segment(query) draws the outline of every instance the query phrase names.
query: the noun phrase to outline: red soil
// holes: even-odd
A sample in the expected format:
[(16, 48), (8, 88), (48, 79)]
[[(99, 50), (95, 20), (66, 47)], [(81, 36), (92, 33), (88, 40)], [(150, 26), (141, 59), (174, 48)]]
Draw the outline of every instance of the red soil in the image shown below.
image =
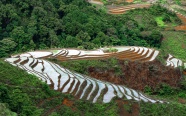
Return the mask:
[(184, 73), (182, 74), (186, 75), (186, 70), (182, 72)]
[[(119, 111), (119, 115), (122, 116), (139, 116), (140, 112), (139, 104), (137, 102), (133, 102), (133, 103), (130, 101), (116, 100), (116, 101), (118, 105)], [(125, 106), (129, 107), (129, 109), (126, 109)]]
[(73, 106), (73, 102), (69, 100), (68, 100), (66, 97), (62, 103), (64, 105), (69, 106), (67, 107), (72, 107)]
[(126, 0), (126, 2), (131, 3), (135, 0)]
[(179, 31), (182, 30), (186, 30), (186, 25), (183, 25), (175, 27), (175, 30)]
[(139, 62), (125, 61), (121, 60), (118, 62), (120, 62), (121, 70), (122, 74), (116, 75), (114, 71), (115, 70), (108, 70), (100, 69), (96, 67), (91, 67), (88, 69), (89, 73), (89, 75), (100, 80), (104, 80), (115, 84), (126, 85), (131, 88), (136, 89), (134, 90), (139, 90), (143, 91), (145, 87), (145, 86), (149, 86), (153, 89), (154, 89), (160, 85), (158, 84), (165, 83), (173, 87), (178, 87), (181, 80), (181, 75), (179, 69), (173, 69), (175, 68), (165, 66), (158, 61), (148, 62)]
[(186, 100), (181, 98), (179, 98), (178, 101), (179, 103), (186, 104)]
[(66, 98), (65, 98), (63, 102), (61, 103), (64, 105), (70, 108), (71, 108), (72, 111), (75, 111), (76, 109), (75, 105), (74, 107), (74, 102), (73, 101)]
[(182, 21), (183, 25), (175, 27), (175, 30), (178, 31), (186, 31), (186, 17), (182, 16), (184, 15), (178, 14), (177, 15), (180, 19)]
[(177, 14), (177, 15), (181, 20), (184, 25), (186, 24), (186, 17), (180, 14)]

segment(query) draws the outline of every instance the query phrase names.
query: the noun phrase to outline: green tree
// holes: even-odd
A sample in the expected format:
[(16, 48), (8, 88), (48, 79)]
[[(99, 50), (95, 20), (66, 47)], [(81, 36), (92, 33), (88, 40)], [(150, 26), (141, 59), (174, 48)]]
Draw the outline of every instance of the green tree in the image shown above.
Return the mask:
[(64, 42), (65, 47), (77, 47), (78, 45), (78, 43), (75, 37), (69, 35), (67, 36), (65, 41), (61, 41)]
[(11, 33), (11, 39), (12, 37), (14, 41), (18, 44), (17, 49), (18, 51), (22, 49), (23, 46), (27, 47), (26, 48), (22, 50), (24, 51), (29, 49), (30, 36), (25, 32), (27, 31), (25, 31), (23, 26), (18, 26), (20, 27), (15, 27)]
[(59, 46), (60, 42), (55, 32), (53, 31), (55, 30), (50, 30), (49, 33), (50, 47), (51, 48), (53, 48), (55, 46)]
[(18, 43), (16, 43), (11, 39), (13, 38), (4, 38), (4, 39), (0, 41), (0, 57), (5, 57), (14, 52), (16, 48), (17, 44)]
[(149, 40), (147, 40), (150, 45), (156, 47), (160, 47), (161, 45), (161, 43), (163, 36), (159, 31), (155, 30), (153, 30), (150, 36)]
[(80, 31), (76, 36), (76, 38), (78, 41), (80, 45), (84, 42), (89, 42), (91, 38), (87, 32)]

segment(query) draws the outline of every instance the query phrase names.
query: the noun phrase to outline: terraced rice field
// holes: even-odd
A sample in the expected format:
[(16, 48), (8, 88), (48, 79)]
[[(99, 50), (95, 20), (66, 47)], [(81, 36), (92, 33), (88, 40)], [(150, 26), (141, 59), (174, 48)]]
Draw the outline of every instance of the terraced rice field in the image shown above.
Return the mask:
[[(89, 60), (94, 59), (103, 59), (111, 57), (115, 57), (119, 59), (128, 59), (133, 61), (137, 60), (147, 62), (153, 61), (158, 55), (160, 51), (153, 49), (142, 47), (130, 46), (132, 47), (113, 47), (118, 50), (118, 52), (112, 53), (104, 53), (103, 51), (109, 48), (103, 48), (98, 50), (92, 51), (88, 51), (72, 49), (65, 49), (57, 50), (41, 51), (29, 52), (14, 56), (5, 60), (14, 66), (16, 66), (26, 71), (31, 74), (35, 75), (41, 80), (47, 83), (53, 89), (59, 91), (63, 93), (68, 93), (73, 95), (79, 99), (82, 99), (92, 101), (93, 103), (98, 102), (108, 103), (114, 98), (122, 98), (128, 100), (142, 101), (146, 102), (157, 103), (165, 103), (164, 101), (152, 99), (146, 96), (142, 93), (122, 85), (118, 85), (103, 81), (98, 80), (94, 78), (84, 75), (71, 71), (54, 63), (41, 59), (42, 58), (55, 58), (61, 61), (72, 60), (78, 60), (85, 59)], [(184, 64), (179, 60), (170, 55), (167, 61), (167, 66), (176, 67), (182, 65)]]
[(154, 100), (146, 96), (140, 92), (138, 92), (134, 90), (121, 85), (116, 85), (111, 83), (100, 81), (96, 79), (76, 73), (62, 67), (58, 65), (45, 60), (38, 59), (25, 57), (21, 57), (19, 58), (9, 58), (5, 60), (10, 63), (12, 63), (11, 64), (20, 68), (26, 71), (31, 74), (35, 75), (40, 79), (45, 82), (49, 85), (55, 90), (57, 90), (63, 93), (68, 93), (72, 94), (78, 98), (92, 101), (94, 103), (98, 101), (102, 101), (103, 103), (107, 103), (111, 101), (114, 97), (123, 98), (128, 100), (132, 100), (148, 102), (155, 103), (159, 102), (160, 103), (164, 103), (163, 101), (159, 100)]
[[(148, 61), (152, 61), (156, 58), (159, 53), (157, 50), (143, 47), (138, 47), (133, 46), (129, 47), (115, 47), (113, 48), (118, 49), (118, 52), (112, 53), (104, 53), (104, 48), (94, 51), (74, 50), (76, 49), (67, 49), (57, 50), (59, 51), (54, 54), (53, 51), (48, 51), (30, 52), (19, 55), (11, 56), (14, 57), (22, 57), (24, 56), (34, 58), (46, 58), (48, 57), (57, 59), (61, 61), (73, 60), (88, 59), (88, 60), (95, 59), (103, 59), (113, 57), (115, 57), (119, 59), (128, 59), (133, 61), (137, 60), (140, 61), (144, 61), (144, 62)], [(39, 56), (36, 55), (38, 54)], [(106, 47), (105, 49), (107, 49)]]
[(118, 7), (109, 7), (108, 9), (108, 13), (111, 14), (124, 14), (126, 11), (135, 9), (140, 8), (148, 8), (152, 5), (150, 4), (131, 4), (133, 5), (129, 5)]
[(183, 62), (180, 60), (176, 58), (169, 54), (169, 57), (167, 58), (166, 65), (169, 66), (174, 67), (175, 68), (183, 65)]
[(100, 0), (88, 0), (88, 2), (94, 4), (103, 5), (103, 2)]
[[(43, 51), (29, 52), (18, 55), (13, 56), (11, 57), (18, 58), (24, 57), (37, 58), (51, 58), (56, 59), (61, 61), (76, 60), (80, 60), (87, 59), (89, 60), (102, 59), (114, 57), (118, 59), (123, 60), (127, 59), (132, 61), (136, 61), (147, 62), (155, 60), (158, 55), (159, 55), (159, 51), (151, 48), (141, 47), (132, 46), (130, 47), (113, 47), (113, 48), (118, 50), (117, 52), (109, 53), (104, 53), (104, 50), (106, 50), (109, 48), (103, 48), (98, 50), (92, 51), (88, 51), (72, 49), (50, 50), (52, 51)], [(166, 65), (169, 66), (176, 68), (176, 67), (181, 66), (183, 65), (182, 61), (173, 57), (173, 56), (169, 54), (169, 57), (167, 58)]]

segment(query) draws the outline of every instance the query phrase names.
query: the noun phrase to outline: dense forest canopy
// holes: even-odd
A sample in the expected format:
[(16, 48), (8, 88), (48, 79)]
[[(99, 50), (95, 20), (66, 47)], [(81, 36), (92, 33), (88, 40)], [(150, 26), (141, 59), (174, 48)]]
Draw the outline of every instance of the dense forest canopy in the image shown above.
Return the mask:
[[(101, 46), (120, 45), (135, 45), (139, 46), (160, 47), (161, 43), (162, 35), (159, 30), (156, 21), (151, 17), (160, 15), (163, 16), (165, 21), (170, 21), (179, 22), (175, 14), (159, 6), (154, 6), (149, 9), (138, 9), (129, 13), (122, 15), (111, 15), (107, 14), (105, 10), (101, 9), (96, 9), (96, 7), (88, 3), (84, 0), (19, 0), (0, 0), (0, 50), (1, 52), (0, 57), (4, 57), (14, 52), (22, 52), (30, 50), (41, 49), (53, 48), (58, 47), (78, 47), (87, 49), (91, 49), (96, 48)], [(139, 13), (142, 18), (142, 22), (139, 22), (135, 16)]]

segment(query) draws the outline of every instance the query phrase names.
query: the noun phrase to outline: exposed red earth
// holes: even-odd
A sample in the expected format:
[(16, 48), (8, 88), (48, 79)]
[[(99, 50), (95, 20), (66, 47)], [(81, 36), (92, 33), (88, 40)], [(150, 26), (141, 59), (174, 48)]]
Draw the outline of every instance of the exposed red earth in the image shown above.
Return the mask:
[(182, 23), (182, 25), (175, 27), (175, 30), (178, 31), (186, 31), (186, 17), (182, 15), (177, 13), (177, 16), (181, 19)]
[(186, 75), (186, 70), (185, 71), (184, 69), (183, 74)]
[(126, 2), (131, 3), (135, 0), (126, 0)]
[(117, 104), (118, 104), (119, 112), (119, 116), (139, 116), (140, 112), (140, 108), (139, 103), (135, 102), (126, 101), (120, 100), (116, 100)]
[(66, 98), (65, 98), (63, 102), (63, 104), (69, 107), (72, 107), (73, 106), (73, 102), (69, 100)]
[(186, 20), (185, 16), (182, 15), (177, 13), (177, 16), (181, 19), (183, 24), (186, 24)]
[(123, 74), (118, 76), (118, 75), (115, 74), (114, 70), (105, 70), (97, 69), (97, 67), (91, 67), (87, 70), (89, 70), (89, 75), (97, 79), (106, 81), (121, 85), (128, 85), (126, 86), (137, 90), (141, 90), (142, 92), (147, 85), (153, 89), (154, 89), (160, 85), (158, 84), (165, 83), (173, 87), (178, 87), (180, 82), (181, 82), (181, 74), (179, 70), (180, 69), (175, 69), (171, 67), (169, 67), (162, 65), (159, 61), (147, 62), (139, 62), (125, 61), (121, 60), (119, 61)]

